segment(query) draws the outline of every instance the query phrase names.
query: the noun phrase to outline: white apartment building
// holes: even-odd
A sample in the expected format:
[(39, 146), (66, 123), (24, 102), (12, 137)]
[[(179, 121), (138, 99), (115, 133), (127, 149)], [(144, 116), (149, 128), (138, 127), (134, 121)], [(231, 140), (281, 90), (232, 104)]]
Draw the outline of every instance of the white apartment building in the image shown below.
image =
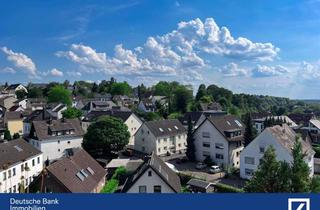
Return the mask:
[(13, 140), (6, 142), (0, 144), (0, 193), (18, 193), (22, 190), (28, 191), (27, 187), (31, 184), (35, 177), (39, 175), (43, 169), (43, 156), (41, 152), (32, 146), (22, 139)]
[(240, 153), (243, 148), (243, 136), (245, 128), (244, 124), (236, 116), (228, 115), (220, 116), (209, 117), (204, 120), (194, 132), (194, 138), (196, 161), (204, 161), (208, 156), (216, 164), (220, 165), (224, 168), (232, 167), (239, 168), (240, 164)]
[(186, 142), (187, 136), (187, 132), (183, 125), (179, 121), (175, 119), (176, 120), (162, 120), (145, 122), (140, 128), (135, 135), (135, 140), (134, 149), (137, 151), (148, 154), (154, 153), (159, 156), (170, 154), (180, 153), (184, 153), (186, 151), (187, 141)]

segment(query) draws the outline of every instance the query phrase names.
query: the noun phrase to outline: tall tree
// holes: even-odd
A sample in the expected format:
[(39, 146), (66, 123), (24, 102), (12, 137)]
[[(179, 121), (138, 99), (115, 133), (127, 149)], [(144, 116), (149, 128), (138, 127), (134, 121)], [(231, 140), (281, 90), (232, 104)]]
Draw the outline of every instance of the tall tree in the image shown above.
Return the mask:
[(68, 90), (63, 87), (64, 86), (58, 85), (51, 88), (48, 94), (48, 102), (58, 102), (63, 103), (69, 106), (70, 106), (72, 102), (71, 98), (71, 94), (69, 90)]
[(201, 84), (198, 89), (198, 91), (196, 95), (196, 101), (199, 101), (202, 97), (206, 96), (207, 92), (206, 91), (206, 86), (203, 84)]
[(122, 150), (124, 146), (128, 144), (130, 136), (128, 129), (128, 127), (124, 124), (122, 120), (117, 118), (111, 117), (102, 117), (96, 122), (90, 125), (84, 137), (83, 143), (83, 147), (88, 153), (94, 157), (98, 157), (102, 155), (110, 157), (114, 153)]
[(191, 118), (191, 116), (189, 116), (188, 121), (188, 125), (187, 142), (187, 149), (186, 154), (189, 160), (191, 161), (195, 161), (196, 157), (195, 159), (195, 148), (193, 134), (193, 126)]
[(295, 144), (292, 150), (293, 161), (292, 164), (292, 190), (297, 193), (300, 192), (309, 192), (310, 182), (311, 181), (309, 176), (310, 172), (310, 168), (309, 167), (305, 161), (306, 154), (303, 153), (302, 149), (302, 145), (297, 136)]
[(111, 86), (111, 94), (114, 95), (131, 95), (132, 93), (132, 89), (130, 85), (126, 82), (122, 82), (118, 83), (113, 83)]
[(10, 141), (12, 138), (9, 130), (7, 128), (4, 132), (4, 139)]
[(244, 139), (244, 145), (245, 147), (249, 145), (249, 144), (255, 137), (255, 133), (254, 128), (252, 122), (251, 113), (247, 113), (245, 116), (245, 118), (244, 122), (246, 127), (245, 126)]
[(67, 119), (70, 119), (79, 118), (84, 114), (81, 111), (73, 107), (69, 107), (64, 111), (62, 113), (63, 117)]

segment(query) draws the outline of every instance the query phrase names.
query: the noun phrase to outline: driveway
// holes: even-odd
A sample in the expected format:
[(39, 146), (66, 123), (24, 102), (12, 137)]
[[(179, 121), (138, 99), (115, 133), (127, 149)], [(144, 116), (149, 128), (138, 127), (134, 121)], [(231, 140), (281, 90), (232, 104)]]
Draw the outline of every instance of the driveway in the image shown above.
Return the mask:
[(214, 174), (210, 174), (209, 171), (209, 167), (205, 168), (207, 169), (199, 170), (195, 168), (196, 163), (192, 162), (188, 162), (179, 164), (177, 164), (175, 160), (167, 161), (172, 164), (173, 164), (180, 173), (192, 176), (196, 178), (205, 180), (210, 182), (214, 182), (224, 177), (225, 173), (223, 172)]

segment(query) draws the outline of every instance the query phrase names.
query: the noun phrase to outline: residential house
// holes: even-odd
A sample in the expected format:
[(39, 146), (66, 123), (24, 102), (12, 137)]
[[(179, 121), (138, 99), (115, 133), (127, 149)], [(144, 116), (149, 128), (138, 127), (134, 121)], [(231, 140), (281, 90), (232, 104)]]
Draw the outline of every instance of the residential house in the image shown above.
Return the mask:
[(310, 118), (309, 123), (307, 127), (303, 127), (302, 129), (308, 131), (312, 140), (312, 143), (316, 144), (320, 144), (320, 120), (316, 119), (311, 119)]
[(317, 117), (312, 113), (292, 113), (288, 115), (289, 118), (293, 120), (296, 124), (304, 126), (308, 126), (311, 119), (315, 119)]
[(160, 156), (164, 156), (169, 154), (173, 154), (177, 153), (178, 154), (186, 152), (187, 141), (186, 143), (187, 135), (187, 131), (183, 125), (178, 120), (174, 119), (172, 120), (162, 120), (145, 122), (139, 129), (135, 135), (135, 139), (134, 150), (144, 153), (149, 154), (153, 153)]
[(198, 128), (198, 127), (206, 118), (211, 116), (211, 117), (227, 115), (227, 112), (223, 111), (195, 111), (191, 112), (186, 112), (183, 117), (179, 118), (180, 122), (187, 128), (188, 128), (188, 120), (190, 119), (194, 129)]
[(33, 111), (38, 110), (43, 110), (47, 103), (47, 100), (44, 98), (28, 98), (27, 109), (29, 109)]
[(108, 111), (92, 111), (87, 114), (83, 119), (82, 122), (82, 127), (85, 132), (87, 132), (87, 129), (90, 125), (92, 123), (98, 119), (99, 117), (106, 116), (110, 116), (122, 119), (124, 123), (125, 124), (126, 124), (130, 133), (129, 146), (133, 146), (134, 144), (135, 134), (142, 124), (142, 122), (133, 112), (129, 111), (114, 110), (110, 110)]
[(225, 115), (223, 116), (207, 117), (198, 127), (194, 132), (194, 138), (196, 161), (203, 161), (207, 158), (209, 158), (216, 164), (222, 167), (227, 168), (231, 167), (240, 168), (240, 153), (243, 148), (243, 146), (245, 126), (238, 117), (231, 115)]
[[(37, 181), (37, 185), (40, 186), (40, 192), (45, 193), (99, 193), (105, 185), (105, 181), (106, 171), (84, 150), (80, 148), (75, 149), (70, 149), (64, 158), (63, 157), (50, 165), (46, 167), (46, 174), (39, 177)], [(41, 189), (41, 183), (43, 183), (43, 187)]]
[(52, 119), (51, 115), (45, 110), (35, 110), (28, 115), (26, 115), (23, 121), (23, 134), (25, 137), (29, 136), (31, 128), (32, 122), (35, 121), (41, 121), (48, 120)]
[(5, 124), (5, 122), (3, 117), (0, 117), (0, 140), (3, 140), (4, 138), (4, 134), (6, 129)]
[[(247, 147), (242, 150), (240, 157), (240, 176), (245, 179), (250, 179), (259, 166), (260, 160), (263, 156), (265, 151), (271, 146), (275, 149), (276, 157), (277, 161), (285, 161), (290, 164), (291, 164), (293, 160), (292, 151), (297, 137), (298, 137), (296, 133), (288, 125), (284, 124), (282, 126), (278, 125), (271, 127), (266, 128), (263, 132), (254, 139)], [(310, 168), (310, 175), (313, 175), (314, 171), (314, 156), (315, 152), (313, 151), (309, 141), (300, 137), (299, 140), (301, 142), (302, 146), (303, 153), (306, 153), (305, 161)]]
[(46, 108), (46, 111), (50, 114), (53, 119), (61, 119), (63, 118), (63, 114), (62, 114), (66, 109), (67, 111), (67, 105), (60, 103), (56, 103), (52, 104)]
[(129, 97), (126, 95), (116, 95), (114, 96), (113, 97), (113, 101), (119, 106), (128, 107), (132, 107), (135, 103), (137, 100), (134, 99)]
[(164, 96), (152, 96), (148, 98), (151, 99), (152, 103), (156, 105), (157, 103), (162, 106), (166, 108), (168, 108), (169, 104), (168, 101), (168, 97)]
[(83, 138), (83, 131), (81, 127), (80, 121), (77, 119), (62, 119), (60, 120), (37, 121), (33, 121), (32, 124), (29, 137), (29, 143), (33, 145), (36, 148), (43, 152), (44, 159), (51, 162), (55, 160), (60, 158), (66, 154), (66, 149), (76, 148), (80, 148), (82, 144)]
[(0, 118), (4, 117), (6, 110), (6, 108), (4, 106), (0, 105)]
[(23, 112), (6, 112), (5, 117), (5, 123), (7, 128), (10, 132), (11, 135), (15, 135), (13, 134), (18, 133), (21, 137), (23, 134), (23, 122), (24, 116)]
[[(112, 101), (90, 101), (86, 103), (86, 104), (82, 109), (82, 111), (86, 114), (92, 111), (105, 111), (113, 109), (115, 107), (117, 107), (115, 103)], [(121, 110), (128, 110), (126, 109), (122, 109), (121, 107)]]
[(151, 99), (150, 99), (144, 98), (146, 99), (141, 100), (138, 105), (138, 109), (143, 112), (154, 112), (156, 111), (156, 107), (155, 103), (153, 103)]
[(17, 193), (21, 190), (25, 190), (34, 179), (42, 171), (43, 167), (43, 157), (41, 152), (29, 144), (25, 140), (19, 139), (16, 140), (6, 141), (0, 144), (0, 193)]
[(0, 97), (0, 105), (4, 107), (8, 110), (15, 105), (16, 100), (18, 100), (13, 96), (9, 96), (8, 95)]
[(112, 159), (105, 167), (108, 173), (108, 175), (112, 176), (113, 175), (115, 170), (120, 167), (124, 167), (129, 174), (133, 173), (134, 172), (140, 167), (143, 162), (143, 160), (139, 159), (124, 159), (121, 158), (117, 159)]
[(190, 179), (187, 183), (187, 187), (191, 192), (196, 193), (210, 193), (214, 192), (215, 188), (214, 183), (211, 183), (203, 180), (197, 179)]
[(222, 111), (223, 108), (222, 107), (218, 102), (213, 102), (209, 103), (200, 103), (200, 110), (203, 111)]
[(136, 172), (131, 175), (126, 181), (122, 190), (122, 192), (127, 193), (181, 193), (181, 185), (179, 176), (171, 169), (154, 153), (138, 168)]
[(28, 93), (28, 91), (26, 87), (25, 87), (21, 84), (12, 84), (10, 85), (6, 88), (5, 88), (4, 92), (8, 93), (10, 95), (15, 95), (17, 91), (25, 91), (23, 92)]

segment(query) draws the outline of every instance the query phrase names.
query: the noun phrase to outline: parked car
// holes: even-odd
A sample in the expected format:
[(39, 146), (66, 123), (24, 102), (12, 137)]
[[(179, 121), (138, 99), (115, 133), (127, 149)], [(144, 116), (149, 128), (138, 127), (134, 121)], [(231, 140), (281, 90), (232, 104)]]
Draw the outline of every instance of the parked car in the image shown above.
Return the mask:
[(188, 158), (186, 157), (181, 157), (183, 158), (178, 158), (176, 161), (177, 164), (185, 163), (188, 162)]
[(209, 173), (213, 174), (221, 172), (221, 168), (220, 167), (216, 165), (212, 165), (209, 170)]
[(208, 166), (206, 164), (202, 162), (198, 162), (195, 167), (196, 169), (200, 170), (205, 168)]

